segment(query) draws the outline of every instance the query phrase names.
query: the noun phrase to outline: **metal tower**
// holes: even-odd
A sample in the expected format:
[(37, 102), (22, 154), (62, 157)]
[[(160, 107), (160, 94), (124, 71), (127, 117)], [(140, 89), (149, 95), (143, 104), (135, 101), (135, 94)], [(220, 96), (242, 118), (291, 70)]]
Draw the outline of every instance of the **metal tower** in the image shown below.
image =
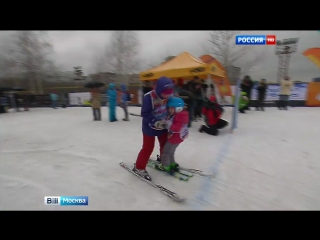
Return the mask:
[(291, 58), (291, 54), (297, 51), (297, 44), (299, 39), (297, 38), (289, 38), (291, 39), (278, 40), (276, 44), (276, 49), (275, 54), (278, 55), (279, 59), (278, 67), (277, 82), (279, 83), (281, 79), (285, 76), (288, 76), (290, 59)]

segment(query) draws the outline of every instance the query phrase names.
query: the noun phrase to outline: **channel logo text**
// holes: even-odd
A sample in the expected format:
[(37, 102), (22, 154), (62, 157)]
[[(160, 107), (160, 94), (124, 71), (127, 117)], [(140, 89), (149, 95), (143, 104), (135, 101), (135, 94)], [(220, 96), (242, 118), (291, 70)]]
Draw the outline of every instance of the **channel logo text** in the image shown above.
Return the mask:
[(235, 44), (238, 45), (276, 45), (276, 36), (274, 35), (237, 35), (235, 39)]
[(45, 196), (44, 199), (44, 204), (47, 205), (52, 205), (69, 206), (79, 206), (88, 205), (88, 196)]

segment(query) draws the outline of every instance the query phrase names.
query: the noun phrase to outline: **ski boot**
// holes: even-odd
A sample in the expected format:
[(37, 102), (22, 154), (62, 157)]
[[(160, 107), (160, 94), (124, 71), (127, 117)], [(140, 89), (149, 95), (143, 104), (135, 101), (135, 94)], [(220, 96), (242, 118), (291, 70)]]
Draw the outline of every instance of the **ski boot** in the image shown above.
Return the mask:
[(136, 168), (136, 164), (134, 164), (134, 166), (132, 170), (132, 171), (136, 173), (140, 176), (144, 178), (149, 181), (153, 181), (152, 180), (149, 174), (146, 170), (140, 170)]
[(162, 165), (161, 160), (159, 155), (157, 155), (156, 166), (159, 170), (168, 171), (168, 172), (173, 171), (174, 171), (178, 172), (179, 170), (179, 164), (175, 163), (171, 164), (170, 166), (166, 167)]
[(173, 170), (171, 165), (166, 167), (167, 166), (165, 166), (160, 162), (156, 161), (158, 162), (155, 164), (155, 167), (159, 170), (164, 171), (169, 173), (173, 173), (175, 171)]
[(180, 168), (179, 170), (179, 164), (175, 163), (173, 163), (170, 165), (170, 169), (175, 172), (179, 172)]

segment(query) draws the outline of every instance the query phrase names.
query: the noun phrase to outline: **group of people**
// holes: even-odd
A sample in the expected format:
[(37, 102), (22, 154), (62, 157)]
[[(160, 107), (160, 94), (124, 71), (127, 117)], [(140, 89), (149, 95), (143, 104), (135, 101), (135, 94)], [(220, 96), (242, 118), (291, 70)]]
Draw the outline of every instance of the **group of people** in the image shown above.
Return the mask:
[[(181, 87), (181, 89), (177, 88), (172, 80), (166, 77), (160, 77), (157, 81), (154, 87), (148, 92), (144, 94), (141, 109), (143, 142), (141, 149), (134, 164), (133, 171), (142, 177), (151, 181), (151, 178), (146, 169), (148, 161), (153, 151), (155, 143), (155, 138), (157, 138), (160, 146), (160, 157), (158, 155), (156, 167), (164, 171), (178, 171), (179, 165), (175, 160), (175, 152), (179, 145), (188, 137), (191, 124), (190, 120), (194, 118), (195, 103), (193, 101), (198, 99), (193, 97), (191, 90), (199, 81), (191, 81)], [(205, 132), (211, 135), (218, 135), (218, 130), (228, 125), (228, 122), (222, 119), (223, 108), (218, 104), (213, 94), (208, 98), (204, 98), (200, 106), (200, 110), (204, 116), (205, 120), (205, 124), (200, 127), (199, 132)]]
[[(149, 83), (143, 87), (144, 93), (141, 110), (143, 143), (133, 167), (133, 171), (151, 182), (151, 178), (146, 168), (149, 159), (153, 151), (155, 143), (155, 138), (157, 138), (160, 146), (160, 156), (157, 157), (157, 162), (156, 167), (165, 171), (177, 171), (179, 166), (174, 157), (176, 149), (188, 136), (191, 123), (203, 115), (205, 124), (200, 127), (199, 132), (204, 132), (210, 135), (218, 136), (220, 129), (226, 127), (229, 123), (221, 117), (224, 111), (223, 107), (217, 102), (214, 89), (214, 86), (210, 86), (210, 96), (207, 98), (206, 90), (207, 86), (197, 77), (185, 84), (175, 84), (170, 78), (162, 77), (156, 81), (155, 87), (151, 87)], [(254, 83), (249, 76), (245, 76), (241, 84), (239, 104), (239, 112), (244, 113), (252, 107), (251, 101), (251, 93)], [(281, 82), (281, 88), (278, 109), (287, 109), (288, 101), (293, 84), (289, 77), (286, 76)], [(256, 106), (257, 111), (261, 110), (264, 111), (264, 105), (267, 89), (267, 83), (265, 79), (261, 79), (257, 88), (258, 95)]]
[[(110, 122), (114, 122), (118, 121), (117, 119), (116, 110), (116, 106), (119, 104), (119, 105), (124, 111), (124, 116), (123, 121), (129, 121), (129, 116), (127, 107), (132, 98), (132, 94), (131, 94), (127, 91), (127, 87), (123, 84), (121, 86), (121, 92), (120, 101), (119, 103), (117, 102), (118, 96), (118, 92), (114, 83), (110, 83), (108, 89), (106, 93), (108, 99), (109, 115), (109, 120)], [(99, 89), (100, 88), (94, 88), (92, 89), (91, 90), (91, 97), (90, 101), (93, 112), (93, 120), (96, 121), (101, 121), (101, 95)]]
[[(178, 79), (177, 83), (174, 86), (174, 94), (179, 97), (183, 99), (186, 105), (186, 107), (189, 113), (189, 119), (188, 126), (191, 127), (192, 123), (202, 118), (202, 109), (207, 98), (207, 93), (208, 85), (203, 82), (205, 81), (200, 78), (196, 76), (185, 84), (184, 85), (183, 79)], [(150, 83), (147, 80), (142, 88), (143, 96), (147, 93), (154, 89)], [(211, 84), (211, 91), (214, 92), (214, 86), (215, 85)]]
[[(251, 103), (251, 96), (252, 88), (254, 87), (254, 83), (251, 79), (250, 76), (245, 76), (241, 84), (241, 91), (239, 105), (239, 111), (244, 114), (246, 110), (250, 110), (250, 107), (253, 107)], [(292, 89), (294, 84), (293, 83), (289, 76), (284, 76), (282, 80), (280, 82), (280, 87), (279, 100), (277, 104), (278, 109), (281, 110), (288, 110), (288, 104)], [(267, 83), (266, 79), (261, 79), (257, 87), (257, 93), (258, 93), (255, 107), (257, 111), (262, 110), (260, 111), (264, 111), (264, 105), (267, 89)]]

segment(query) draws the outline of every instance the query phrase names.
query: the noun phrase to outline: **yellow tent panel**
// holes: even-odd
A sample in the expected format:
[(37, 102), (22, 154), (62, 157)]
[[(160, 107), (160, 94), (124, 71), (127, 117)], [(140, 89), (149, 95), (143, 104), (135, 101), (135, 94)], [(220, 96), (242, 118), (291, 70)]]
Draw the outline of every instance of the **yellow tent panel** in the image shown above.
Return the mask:
[(141, 81), (154, 80), (160, 78), (161, 76), (165, 76), (171, 78), (184, 78), (196, 76), (201, 76), (205, 75), (210, 74), (214, 75), (218, 77), (225, 77), (225, 73), (219, 68), (214, 64), (208, 64), (204, 63), (199, 59), (186, 52), (183, 52), (174, 58), (158, 66), (143, 72), (139, 74)]
[(212, 64), (208, 64), (208, 74), (210, 74), (216, 77), (226, 78), (226, 74), (225, 71), (224, 71), (220, 68), (219, 67), (216, 63), (210, 63)]

